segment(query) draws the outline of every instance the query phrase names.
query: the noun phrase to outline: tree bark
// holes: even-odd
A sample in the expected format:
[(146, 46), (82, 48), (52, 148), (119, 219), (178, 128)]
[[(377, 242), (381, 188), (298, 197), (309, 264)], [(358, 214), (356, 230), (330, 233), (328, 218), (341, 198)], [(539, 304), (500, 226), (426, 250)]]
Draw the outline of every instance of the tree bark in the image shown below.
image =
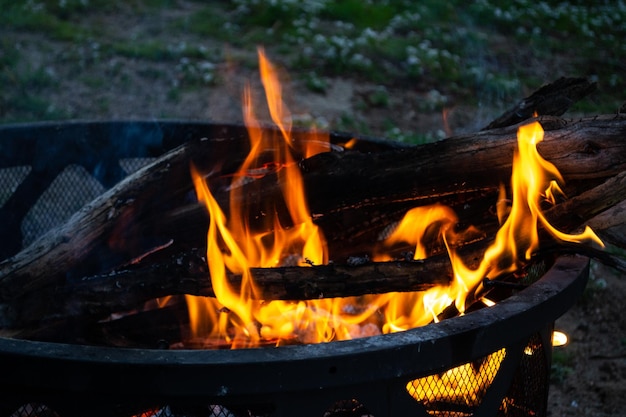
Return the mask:
[[(313, 218), (323, 228), (331, 249), (331, 259), (345, 260), (350, 255), (361, 256), (372, 243), (379, 239), (385, 228), (401, 217), (408, 208), (439, 202), (450, 205), (457, 210), (462, 224), (472, 224), (491, 230), (498, 225), (491, 210), (495, 203), (499, 184), (509, 182), (513, 152), (516, 147), (517, 126), (459, 136), (435, 143), (411, 148), (373, 153), (344, 151), (319, 154), (301, 162), (306, 193)], [(226, 207), (228, 178), (223, 171), (216, 174), (203, 159), (211, 155), (212, 140), (196, 140), (174, 150), (126, 179), (87, 206), (62, 227), (51, 232), (15, 256), (0, 264), (0, 303), (10, 303), (41, 289), (74, 284), (86, 276), (102, 274), (129, 264), (156, 248), (167, 255), (205, 246), (206, 210), (196, 203), (188, 203), (193, 190), (189, 175), (189, 164), (196, 161), (204, 170), (218, 200)], [(553, 117), (539, 119), (546, 131), (544, 141), (538, 145), (539, 152), (557, 167), (567, 181), (567, 195), (575, 196), (626, 170), (626, 116), (605, 116), (567, 122)], [(280, 199), (280, 188), (272, 174), (259, 178), (250, 178), (258, 190), (253, 199)], [(596, 193), (590, 204), (606, 205), (606, 194)], [(235, 157), (230, 165), (237, 166)]]
[[(73, 317), (79, 317), (100, 320), (114, 313), (133, 310), (156, 298), (184, 294), (215, 297), (205, 258), (193, 254), (182, 254), (164, 262), (113, 272), (109, 274), (84, 278), (80, 283), (47, 290), (46, 303), (27, 301), (28, 310), (15, 305), (12, 323), (5, 323), (5, 327), (22, 327), (41, 321), (66, 320)], [(424, 291), (438, 285), (448, 285), (452, 275), (450, 262), (447, 255), (439, 255), (424, 261), (406, 261), (372, 262), (364, 259), (361, 264), (349, 265), (339, 265), (333, 264), (305, 267), (252, 268), (251, 272), (258, 291), (255, 298), (262, 300), (302, 300), (351, 296), (379, 293), (415, 291)], [(229, 273), (226, 278), (234, 291), (240, 292), (242, 279), (241, 275)], [(44, 293), (37, 293), (32, 296), (40, 301)]]

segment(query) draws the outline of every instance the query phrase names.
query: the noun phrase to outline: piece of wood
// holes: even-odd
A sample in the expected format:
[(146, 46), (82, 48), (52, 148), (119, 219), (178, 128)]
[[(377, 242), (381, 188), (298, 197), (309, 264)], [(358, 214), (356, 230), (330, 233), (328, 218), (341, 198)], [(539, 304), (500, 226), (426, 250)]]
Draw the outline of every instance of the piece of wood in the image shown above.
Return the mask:
[[(512, 157), (516, 144), (517, 126), (450, 138), (446, 140), (412, 148), (375, 153), (337, 152), (319, 154), (301, 162), (306, 193), (313, 218), (322, 227), (332, 250), (344, 250), (338, 257), (350, 256), (344, 251), (361, 249), (375, 241), (389, 224), (399, 219), (408, 208), (438, 202), (457, 208), (462, 223), (472, 224), (493, 221), (493, 217), (481, 220), (495, 203), (498, 185), (509, 181)], [(64, 226), (49, 233), (15, 256), (0, 263), (0, 302), (5, 302), (48, 285), (58, 285), (90, 275), (104, 273), (172, 240), (172, 249), (179, 252), (190, 247), (202, 247), (205, 234), (201, 221), (206, 221), (206, 209), (194, 203), (186, 208), (193, 191), (188, 171), (190, 161), (200, 161), (214, 152), (215, 141), (196, 140), (180, 147), (129, 177), (76, 214)], [(546, 130), (544, 141), (538, 145), (539, 152), (560, 170), (575, 195), (626, 169), (626, 116), (605, 116), (574, 121), (565, 121), (555, 118), (539, 118)], [(258, 191), (257, 200), (280, 199), (280, 187), (271, 175), (252, 179)], [(219, 200), (224, 204), (228, 197), (224, 184), (227, 178), (210, 170), (211, 164), (204, 162), (204, 168)], [(353, 255), (364, 255), (359, 251)]]
[(587, 223), (594, 231), (597, 231), (604, 242), (622, 249), (626, 248), (626, 200), (625, 200), (590, 219)]
[[(624, 206), (624, 196), (626, 196), (626, 170), (610, 178), (601, 184), (578, 195), (568, 199), (546, 210), (545, 215), (548, 220), (553, 226), (567, 230), (574, 231), (588, 225), (595, 231), (602, 234), (612, 228), (626, 223), (623, 211), (619, 208)], [(620, 242), (615, 242), (618, 246), (626, 248), (623, 238)]]
[[(203, 257), (190, 253), (178, 255), (165, 262), (112, 272), (106, 275), (87, 277), (77, 283), (57, 288), (47, 288), (19, 299), (19, 303), (11, 303), (13, 313), (9, 320), (6, 316), (2, 327), (11, 328), (27, 327), (34, 323), (79, 318), (97, 321), (117, 312), (130, 311), (142, 306), (148, 301), (165, 296), (186, 294), (211, 297), (215, 296), (206, 262)], [(405, 261), (373, 262), (366, 260), (354, 265), (340, 265), (334, 264), (306, 267), (252, 268), (251, 272), (258, 290), (258, 298), (262, 300), (305, 300), (393, 292), (424, 291), (439, 285), (448, 285), (452, 275), (450, 262), (447, 255), (439, 255), (424, 261)], [(240, 291), (242, 276), (228, 273), (227, 279), (234, 291)]]
[[(256, 296), (263, 300), (300, 300), (362, 295), (376, 293), (416, 291), (423, 291), (438, 285), (447, 285), (451, 278), (448, 256), (436, 256), (424, 261), (402, 261), (372, 262), (366, 259), (360, 259), (354, 264), (331, 264), (305, 267), (251, 268), (252, 276), (259, 290)], [(139, 268), (119, 271), (108, 275), (85, 278), (79, 285), (63, 290), (67, 295), (76, 300), (84, 298), (99, 304), (124, 303), (113, 307), (112, 311), (129, 307), (150, 299), (177, 294), (186, 294), (215, 297), (205, 259), (184, 254), (166, 264), (154, 264)], [(241, 288), (242, 275), (227, 273), (227, 279), (234, 291), (239, 292)], [(138, 297), (137, 301), (125, 302), (123, 297)]]
[[(47, 285), (55, 285), (119, 267), (172, 240), (166, 226), (160, 221), (164, 213), (171, 212), (195, 199), (189, 172), (190, 162), (202, 167), (208, 165), (227, 173), (235, 171), (247, 153), (247, 143), (237, 137), (227, 138), (217, 137), (210, 140), (198, 138), (172, 150), (129, 176), (78, 211), (63, 225), (48, 232), (13, 257), (0, 262), (0, 300), (7, 300)], [(185, 234), (176, 235), (178, 246), (187, 242)], [(199, 240), (204, 233), (198, 230), (188, 238)]]

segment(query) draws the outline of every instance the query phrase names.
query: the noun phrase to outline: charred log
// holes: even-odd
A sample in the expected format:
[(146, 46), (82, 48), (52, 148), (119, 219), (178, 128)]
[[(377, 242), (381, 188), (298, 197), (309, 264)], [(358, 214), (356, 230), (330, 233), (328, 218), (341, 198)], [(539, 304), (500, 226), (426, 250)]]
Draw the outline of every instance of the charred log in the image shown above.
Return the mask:
[[(368, 245), (379, 239), (385, 228), (401, 217), (409, 207), (440, 202), (456, 209), (461, 221), (488, 230), (496, 226), (492, 211), (500, 182), (508, 183), (513, 152), (516, 146), (516, 127), (455, 137), (440, 142), (407, 149), (386, 151), (373, 154), (347, 151), (319, 154), (301, 162), (307, 197), (314, 219), (323, 228), (330, 246), (332, 259), (342, 260), (351, 255), (361, 255), (362, 241)], [(171, 250), (175, 253), (204, 244), (207, 217), (205, 208), (189, 201), (195, 198), (189, 175), (189, 163), (197, 163), (209, 173), (204, 157), (210, 154), (211, 141), (196, 140), (176, 149), (123, 181), (76, 214), (67, 224), (49, 233), (15, 256), (0, 263), (0, 301), (6, 301), (48, 285), (56, 285), (86, 276), (105, 273), (172, 241)], [(555, 118), (540, 118), (546, 130), (545, 139), (538, 147), (541, 154), (558, 168), (567, 181), (566, 192), (572, 198), (626, 169), (626, 118), (613, 116), (566, 122)], [(280, 188), (271, 175), (252, 180), (264, 194), (258, 198), (279, 200)], [(221, 173), (207, 175), (218, 200), (226, 207), (228, 179)], [(345, 253), (345, 247), (357, 253)]]
[[(82, 314), (101, 316), (151, 298), (179, 293), (211, 295), (207, 271), (177, 270), (170, 281), (155, 269), (171, 256), (204, 246), (207, 217), (205, 208), (197, 205), (189, 174), (189, 165), (194, 162), (201, 169), (220, 203), (226, 208), (231, 176), (239, 163), (216, 171), (210, 156), (215, 141), (197, 139), (176, 149), (124, 180), (79, 212), (64, 226), (51, 232), (20, 253), (0, 264), (0, 313), (3, 325), (20, 325), (42, 320), (62, 319)], [(398, 270), (395, 265), (368, 265), (355, 269), (344, 265), (350, 255), (362, 256), (408, 208), (437, 202), (452, 206), (459, 214), (461, 224), (473, 224), (484, 232), (483, 238), (491, 236), (498, 226), (493, 210), (499, 185), (509, 181), (513, 151), (516, 147), (516, 126), (451, 138), (441, 142), (412, 148), (366, 153), (349, 151), (324, 153), (301, 161), (307, 197), (315, 221), (324, 229), (335, 265), (323, 267), (254, 271), (255, 277), (264, 282), (262, 299), (296, 299), (422, 289), (436, 281), (450, 279), (449, 267), (433, 258), (424, 264), (410, 263)], [(537, 146), (541, 154), (555, 165), (567, 180), (565, 191), (572, 199), (555, 207), (548, 215), (562, 220), (562, 230), (571, 232), (587, 220), (616, 209), (622, 201), (626, 163), (626, 118), (618, 116), (571, 121), (551, 118), (540, 118), (546, 132), (544, 141)], [(280, 188), (272, 174), (248, 178), (247, 184), (253, 184), (251, 201), (265, 199), (280, 200)], [(126, 287), (123, 295), (115, 289), (122, 281)], [(70, 299), (72, 290), (85, 299)], [(238, 277), (229, 276), (235, 286)], [(302, 278), (310, 271), (316, 276)], [(152, 272), (156, 280), (147, 279)], [(104, 279), (109, 272), (112, 280)]]
[[(45, 287), (9, 303), (13, 314), (5, 317), (4, 327), (18, 328), (41, 322), (50, 322), (81, 318), (97, 321), (117, 312), (131, 311), (154, 299), (175, 295), (191, 295), (215, 297), (210, 275), (205, 258), (194, 252), (178, 255), (165, 261), (113, 272), (105, 275), (86, 277), (79, 282), (56, 288)], [(449, 284), (452, 274), (449, 260), (446, 255), (439, 255), (424, 261), (408, 261), (373, 262), (361, 258), (352, 265), (340, 265), (334, 264), (306, 267), (252, 268), (251, 272), (258, 290), (253, 296), (260, 300), (305, 300), (392, 292), (425, 291), (435, 286)], [(241, 289), (242, 275), (228, 273), (227, 279), (234, 292)]]

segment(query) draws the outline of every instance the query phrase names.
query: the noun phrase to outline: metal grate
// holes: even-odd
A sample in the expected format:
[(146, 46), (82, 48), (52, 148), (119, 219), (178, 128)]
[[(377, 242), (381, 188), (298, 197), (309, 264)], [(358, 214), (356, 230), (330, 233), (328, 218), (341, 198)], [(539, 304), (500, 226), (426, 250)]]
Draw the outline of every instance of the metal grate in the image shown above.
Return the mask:
[[(21, 247), (26, 247), (50, 229), (60, 226), (70, 218), (78, 210), (105, 191), (105, 187), (81, 165), (70, 165), (53, 178), (44, 179), (51, 183), (41, 194), (23, 217), (20, 227), (22, 236)], [(0, 170), (0, 207), (7, 203), (11, 197), (20, 187), (28, 187), (24, 182), (27, 178), (31, 181), (39, 181), (31, 176), (41, 175), (34, 172), (31, 166), (20, 166)], [(119, 164), (126, 173), (130, 174), (152, 161), (152, 158), (127, 158), (119, 160)], [(21, 190), (21, 192), (28, 192), (28, 190)]]
[[(302, 411), (302, 415), (318, 417), (366, 417), (394, 415), (417, 417), (442, 416), (546, 416), (548, 379), (550, 367), (550, 346), (546, 335), (535, 334), (526, 344), (524, 339), (511, 348), (506, 340), (500, 345), (489, 345), (490, 354), (439, 374), (414, 379), (421, 361), (411, 361), (410, 372), (395, 374), (373, 384), (368, 373), (367, 384), (355, 380), (354, 372), (344, 372), (350, 378), (348, 384), (359, 384), (358, 389), (364, 387), (364, 393), (353, 388), (337, 392), (331, 388), (318, 392), (317, 384), (313, 391), (301, 390), (280, 404), (285, 395), (262, 399), (262, 405), (248, 403), (245, 397), (240, 406), (236, 399), (224, 397), (189, 397), (204, 404), (194, 406), (172, 404), (180, 399), (149, 392), (154, 402), (139, 397), (136, 402), (123, 392), (125, 404), (119, 405), (113, 395), (109, 404), (106, 393), (90, 391), (89, 377), (85, 379), (84, 391), (65, 392), (56, 379), (47, 387), (33, 387), (28, 383), (16, 384), (10, 381), (1, 386), (6, 394), (0, 403), (0, 417), (138, 417), (272, 417), (298, 415), (293, 409)], [(0, 208), (6, 207), (11, 215), (13, 210), (25, 208), (16, 223), (24, 236), (22, 244), (27, 244), (41, 234), (62, 222), (111, 185), (113, 181), (100, 183), (96, 178), (107, 177), (98, 173), (98, 167), (86, 168), (82, 161), (60, 168), (46, 176), (32, 171), (40, 169), (34, 161), (15, 163), (11, 160), (0, 172)], [(117, 155), (108, 167), (115, 166), (128, 175), (150, 162), (151, 158), (122, 158)], [(469, 353), (480, 336), (453, 333), (452, 344), (456, 353), (467, 347)], [(14, 195), (33, 197), (25, 203), (13, 204)], [(413, 347), (409, 350), (401, 350), (402, 355), (409, 353), (411, 360), (417, 356)], [(41, 186), (37, 192), (28, 192), (30, 182)], [(459, 392), (464, 384), (473, 387), (471, 392)], [(186, 382), (174, 377), (175, 383), (182, 385)], [(447, 360), (447, 350), (443, 349), (441, 357)], [(353, 395), (358, 399), (339, 400)], [(430, 356), (439, 360), (440, 356), (430, 352)], [(225, 404), (207, 405), (222, 400)], [(462, 355), (464, 362), (473, 357)], [(410, 364), (406, 361), (398, 361), (402, 366)], [(453, 381), (452, 387), (448, 386), (446, 379)], [(403, 411), (388, 414), (390, 409)], [(533, 326), (525, 335), (538, 328)], [(319, 384), (320, 389), (325, 383), (323, 379)], [(334, 377), (344, 374), (333, 372)], [(515, 328), (511, 333), (518, 337)], [(10, 351), (21, 360), (21, 356)]]
[(19, 185), (31, 171), (31, 166), (19, 166), (5, 169), (0, 169), (0, 207), (4, 205), (9, 198), (15, 191)]
[(10, 417), (59, 417), (59, 415), (51, 409), (45, 405), (39, 404), (25, 404), (17, 409)]
[(66, 222), (70, 216), (90, 201), (105, 191), (103, 186), (81, 166), (73, 165), (67, 167), (56, 177), (31, 208), (25, 217), (22, 224), (23, 246), (27, 246), (43, 233)]
[[(98, 411), (82, 410), (85, 412), (79, 415), (96, 415), (101, 416), (106, 415), (112, 417), (120, 416), (129, 417), (245, 417), (263, 417), (263, 415), (253, 415), (247, 410), (244, 412), (234, 412), (223, 406), (220, 405), (176, 407), (167, 405), (160, 407), (154, 407), (139, 411), (131, 411), (130, 414), (124, 414), (123, 411), (112, 409), (103, 414), (103, 408), (98, 408)], [(75, 413), (58, 413), (52, 408), (46, 405), (40, 404), (26, 404), (19, 407), (10, 417), (65, 417), (69, 414), (78, 415)]]
[[(493, 383), (503, 383), (506, 378), (494, 382), (499, 372), (507, 372), (501, 368), (507, 356), (507, 349), (503, 348), (481, 359), (452, 368), (444, 372), (410, 381), (407, 385), (407, 391), (414, 399), (422, 404), (429, 415), (445, 417), (458, 417), (479, 415), (484, 397)], [(497, 416), (510, 417), (547, 416), (547, 401), (549, 372), (547, 353), (540, 334), (534, 334), (523, 350), (508, 388), (499, 408)]]
[[(153, 407), (139, 411), (124, 412), (120, 410), (112, 409), (103, 414), (103, 410), (100, 407), (97, 415), (106, 415), (112, 417), (229, 417), (270, 417), (272, 412), (265, 412), (262, 410), (255, 410), (243, 409), (235, 407), (228, 407), (220, 405), (196, 406), (177, 406), (164, 405), (166, 406)], [(374, 417), (363, 405), (356, 400), (343, 400), (335, 402), (321, 417)], [(34, 403), (30, 403), (21, 406), (10, 415), (10, 417), (66, 417), (66, 413), (57, 413), (53, 408), (46, 405)]]
[(549, 360), (546, 349), (551, 349), (551, 345), (545, 346), (540, 335), (535, 333), (531, 338), (522, 355), (520, 361), (509, 390), (502, 402), (498, 416), (515, 417), (540, 416), (547, 416), (547, 406), (549, 375)]
[(496, 376), (506, 355), (506, 350), (503, 348), (481, 359), (448, 370), (442, 373), (428, 376), (411, 381), (407, 386), (407, 390), (412, 397), (423, 404), (429, 414), (444, 417), (471, 415), (480, 404), (484, 395)]
[[(425, 415), (441, 417), (471, 417), (483, 415), (484, 410), (482, 404), (493, 384), (510, 383), (509, 387), (505, 389), (506, 395), (498, 400), (499, 408), (496, 416), (510, 417), (546, 416), (549, 372), (549, 356), (546, 350), (552, 347), (544, 345), (540, 334), (534, 334), (523, 348), (523, 352), (513, 368), (514, 374), (508, 377), (499, 374), (508, 372), (505, 363), (511, 359), (506, 356), (513, 352), (512, 348), (503, 348), (484, 357), (437, 374), (427, 376), (410, 381), (406, 386), (407, 392), (424, 407)], [(99, 407), (97, 415), (111, 417), (270, 417), (274, 415), (273, 406), (228, 406), (220, 405), (184, 406), (164, 405), (140, 409), (129, 407), (119, 407), (113, 406), (107, 409)], [(335, 401), (320, 417), (375, 417), (366, 407), (356, 399)], [(69, 417), (82, 414), (57, 410), (52, 406), (29, 403), (17, 408), (9, 417)]]

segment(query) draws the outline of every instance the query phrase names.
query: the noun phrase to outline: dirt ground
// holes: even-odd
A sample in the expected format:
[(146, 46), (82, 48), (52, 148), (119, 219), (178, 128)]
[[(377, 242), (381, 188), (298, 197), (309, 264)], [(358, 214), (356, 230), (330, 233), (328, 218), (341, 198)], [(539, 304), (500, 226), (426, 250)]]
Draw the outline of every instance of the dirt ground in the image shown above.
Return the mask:
[(569, 342), (566, 346), (554, 348), (553, 374), (548, 408), (551, 416), (589, 416), (602, 417), (626, 415), (626, 326), (623, 317), (624, 297), (626, 293), (626, 280), (614, 271), (601, 265), (593, 264), (590, 279), (584, 294), (575, 306), (556, 322), (555, 327), (569, 335)]
[[(579, 302), (556, 323), (557, 328), (566, 332), (570, 338), (568, 345), (555, 349), (554, 374), (550, 392), (549, 411), (550, 416), (626, 416), (626, 323), (623, 312), (626, 289), (625, 277), (595, 264), (587, 290)], [(227, 82), (183, 92), (174, 103), (166, 97), (168, 75), (159, 80), (136, 76), (142, 71), (132, 59), (88, 67), (94, 78), (104, 75), (114, 66), (121, 67), (126, 75), (122, 83), (117, 76), (96, 94), (82, 83), (73, 81), (73, 67), (63, 65), (62, 57), (66, 46), (48, 43), (46, 54), (42, 54), (38, 40), (25, 35), (14, 34), (21, 37), (22, 50), (31, 55), (32, 62), (44, 61), (63, 86), (51, 92), (49, 99), (75, 118), (116, 119), (167, 118), (212, 120), (218, 122), (241, 122), (240, 89), (244, 81), (254, 75), (249, 68), (234, 69), (225, 64), (220, 67), (221, 77)], [(296, 119), (303, 123), (314, 120), (331, 128), (339, 126), (342, 116), (351, 115), (355, 129), (366, 128), (368, 134), (382, 135), (390, 122), (402, 129), (427, 132), (442, 136), (478, 130), (505, 110), (487, 106), (468, 108), (461, 104), (449, 107), (446, 121), (441, 111), (424, 112), (419, 105), (425, 98), (424, 94), (409, 88), (388, 89), (389, 104), (380, 107), (363, 105), (369, 93), (378, 86), (347, 79), (335, 78), (326, 80), (328, 87), (325, 93), (315, 93), (296, 82), (289, 85), (290, 106)], [(156, 63), (153, 69), (166, 73), (173, 70)]]

